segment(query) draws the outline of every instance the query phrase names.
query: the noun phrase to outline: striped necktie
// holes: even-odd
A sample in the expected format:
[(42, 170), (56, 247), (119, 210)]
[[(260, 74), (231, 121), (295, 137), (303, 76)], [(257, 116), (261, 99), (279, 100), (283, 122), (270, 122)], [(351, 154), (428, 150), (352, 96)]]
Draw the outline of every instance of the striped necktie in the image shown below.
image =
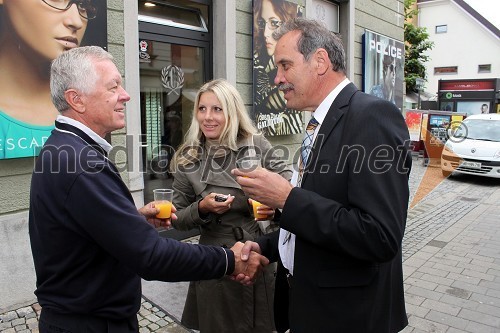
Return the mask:
[[(301, 154), (299, 162), (299, 173), (297, 182), (296, 186), (299, 187), (301, 186), (304, 169), (307, 164), (309, 154), (311, 150), (315, 131), (319, 123), (313, 116), (307, 125), (305, 135), (301, 147)], [(283, 245), (287, 243), (290, 240), (291, 234), (289, 231), (287, 231), (284, 238)]]
[(307, 164), (308, 159), (312, 146), (315, 131), (319, 123), (313, 116), (307, 125), (305, 135), (301, 147), (301, 154), (299, 164), (299, 174), (296, 187), (300, 187), (301, 186), (304, 169)]

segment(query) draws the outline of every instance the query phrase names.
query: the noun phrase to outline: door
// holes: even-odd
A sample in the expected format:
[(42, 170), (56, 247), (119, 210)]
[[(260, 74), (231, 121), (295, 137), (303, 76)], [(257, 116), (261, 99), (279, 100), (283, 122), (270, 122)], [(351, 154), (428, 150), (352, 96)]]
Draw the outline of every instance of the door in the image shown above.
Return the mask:
[[(210, 41), (207, 31), (195, 31), (188, 29), (157, 24), (153, 21), (149, 22), (139, 21), (140, 79), (141, 129), (142, 136), (141, 141), (143, 146), (142, 157), (144, 184), (144, 199), (146, 203), (153, 200), (153, 189), (162, 188), (172, 188), (173, 178), (168, 170), (170, 161), (174, 153), (181, 143), (191, 122), (195, 98), (198, 90), (210, 77), (211, 70), (210, 65)], [(198, 234), (198, 230), (187, 232), (180, 232), (176, 230), (163, 230), (162, 235), (178, 239), (183, 239)]]

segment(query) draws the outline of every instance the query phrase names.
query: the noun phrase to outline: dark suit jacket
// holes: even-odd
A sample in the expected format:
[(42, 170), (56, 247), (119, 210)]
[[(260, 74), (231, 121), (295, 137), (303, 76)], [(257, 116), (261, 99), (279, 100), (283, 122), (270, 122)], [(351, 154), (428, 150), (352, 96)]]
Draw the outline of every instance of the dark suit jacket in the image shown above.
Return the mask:
[[(301, 188), (293, 188), (282, 211), (280, 226), (296, 234), (293, 285), (289, 290), (289, 308), (290, 328), (293, 333), (310, 332), (365, 332), (380, 333), (401, 331), (407, 324), (404, 299), (401, 245), (405, 227), (409, 194), (408, 179), (411, 163), (408, 147), (409, 134), (401, 113), (392, 103), (358, 91), (354, 84), (348, 84), (336, 98), (319, 130), (303, 180)], [(277, 249), (278, 233), (263, 236), (258, 241), (264, 254), (275, 260), (279, 257)], [(284, 290), (279, 284), (282, 280), (277, 278), (276, 301), (279, 305), (285, 295), (279, 293)], [(277, 323), (281, 323), (280, 311), (277, 311)]]

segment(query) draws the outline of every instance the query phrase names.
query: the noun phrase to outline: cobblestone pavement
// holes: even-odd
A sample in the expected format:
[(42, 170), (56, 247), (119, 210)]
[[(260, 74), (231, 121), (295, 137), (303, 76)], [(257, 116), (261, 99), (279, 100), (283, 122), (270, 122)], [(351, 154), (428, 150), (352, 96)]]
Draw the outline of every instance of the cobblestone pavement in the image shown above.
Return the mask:
[[(500, 332), (500, 221), (498, 207), (500, 200), (500, 181), (484, 178), (461, 176), (443, 179), (439, 168), (423, 167), (423, 160), (415, 158), (410, 179), (411, 203), (419, 187), (433, 180), (439, 184), (409, 210), (406, 231), (403, 241), (403, 249), (406, 299), (409, 325), (402, 333), (458, 333), (479, 333)], [(171, 316), (144, 297), (138, 316), (141, 333), (153, 332), (170, 333), (193, 332), (183, 327)], [(33, 303), (15, 307), (0, 315), (0, 332), (7, 333), (15, 332), (30, 333), (38, 333), (37, 322), (40, 309), (37, 303)], [(188, 240), (188, 242), (197, 242), (196, 237)]]
[[(409, 325), (402, 333), (419, 333), (423, 332), (444, 333), (487, 333), (500, 332), (500, 179), (495, 179), (462, 175), (458, 175), (444, 180), (430, 193), (410, 210), (403, 245), (406, 307), (409, 318)], [(410, 186), (415, 194), (415, 187), (423, 177), (427, 183), (430, 177), (441, 177), (441, 169), (429, 167), (425, 171), (414, 159), (415, 172), (410, 179)]]
[[(0, 315), (0, 332), (5, 333), (38, 333), (38, 321), (41, 309), (41, 307), (36, 303), (33, 304), (1, 314)], [(178, 332), (189, 332), (184, 329), (161, 309), (144, 299), (143, 298), (140, 310), (138, 314), (138, 318), (140, 329), (140, 333), (157, 332), (171, 333)]]

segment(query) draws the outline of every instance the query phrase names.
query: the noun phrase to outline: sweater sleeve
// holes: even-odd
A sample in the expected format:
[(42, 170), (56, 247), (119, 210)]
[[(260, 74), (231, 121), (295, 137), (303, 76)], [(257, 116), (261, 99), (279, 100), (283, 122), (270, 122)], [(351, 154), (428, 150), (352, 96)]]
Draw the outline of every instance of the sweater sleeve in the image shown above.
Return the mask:
[(64, 205), (70, 219), (69, 223), (75, 223), (74, 229), (87, 239), (96, 249), (100, 248), (108, 254), (143, 278), (149, 280), (176, 281), (186, 281), (219, 278), (226, 274), (231, 273), (234, 269), (234, 256), (231, 251), (218, 247), (189, 244), (166, 238), (162, 238), (158, 233), (137, 210), (129, 191), (118, 175), (109, 168), (100, 167), (98, 172), (88, 171), (78, 176), (68, 191)]

